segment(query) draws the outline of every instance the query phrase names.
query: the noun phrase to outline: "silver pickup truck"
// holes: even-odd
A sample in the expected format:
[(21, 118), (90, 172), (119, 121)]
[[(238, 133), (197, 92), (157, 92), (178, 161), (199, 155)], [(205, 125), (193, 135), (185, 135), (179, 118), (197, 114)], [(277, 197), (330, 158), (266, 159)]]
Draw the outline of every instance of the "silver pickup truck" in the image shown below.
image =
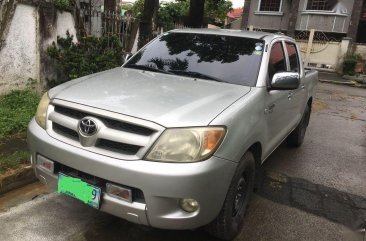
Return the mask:
[(245, 211), (255, 184), (256, 174), (264, 161), (285, 139), (290, 146), (296, 147), (302, 144), (309, 121), (318, 72), (304, 70), (297, 45), (293, 39), (279, 34), (256, 32), (221, 30), (184, 29), (167, 32), (153, 40), (133, 56), (121, 67), (87, 76), (67, 82), (50, 90), (43, 96), (34, 119), (30, 122), (28, 130), (28, 141), (31, 152), (31, 160), (36, 176), (52, 190), (74, 197), (93, 207), (135, 223), (165, 229), (192, 229), (205, 226), (210, 233), (222, 239), (229, 240), (236, 236), (243, 224)]

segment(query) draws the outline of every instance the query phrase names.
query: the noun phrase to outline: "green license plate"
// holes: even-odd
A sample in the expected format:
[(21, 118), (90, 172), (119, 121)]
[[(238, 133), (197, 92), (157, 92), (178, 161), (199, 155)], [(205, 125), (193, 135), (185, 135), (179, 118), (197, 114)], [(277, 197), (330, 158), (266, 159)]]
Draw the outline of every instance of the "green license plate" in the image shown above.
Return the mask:
[(99, 187), (96, 187), (85, 182), (78, 178), (75, 178), (64, 175), (66, 174), (59, 173), (58, 184), (58, 192), (61, 193), (68, 195), (80, 200), (86, 204), (87, 204), (95, 208), (99, 209), (101, 190)]

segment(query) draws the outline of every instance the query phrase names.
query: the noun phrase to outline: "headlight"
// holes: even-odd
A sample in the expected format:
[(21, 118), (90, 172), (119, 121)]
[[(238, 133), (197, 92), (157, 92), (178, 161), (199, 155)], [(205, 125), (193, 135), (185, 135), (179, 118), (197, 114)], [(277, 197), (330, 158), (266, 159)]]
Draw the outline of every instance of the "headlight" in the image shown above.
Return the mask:
[(47, 110), (50, 100), (48, 96), (48, 95), (47, 91), (42, 97), (39, 104), (37, 108), (37, 111), (35, 117), (36, 122), (44, 129), (46, 129), (46, 120)]
[(157, 141), (146, 157), (146, 160), (168, 162), (194, 162), (203, 160), (211, 156), (218, 147), (222, 140), (225, 133), (225, 128), (221, 127), (205, 127), (203, 128), (187, 128), (167, 129)]

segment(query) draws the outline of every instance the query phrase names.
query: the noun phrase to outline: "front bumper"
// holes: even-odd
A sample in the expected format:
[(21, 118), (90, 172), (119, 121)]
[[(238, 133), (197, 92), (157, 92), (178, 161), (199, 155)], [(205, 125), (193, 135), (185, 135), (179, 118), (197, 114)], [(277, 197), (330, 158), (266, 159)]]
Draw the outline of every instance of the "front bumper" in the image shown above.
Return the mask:
[[(224, 202), (229, 185), (237, 164), (233, 162), (216, 157), (212, 157), (205, 161), (193, 163), (165, 163), (140, 160), (134, 161), (127, 161), (108, 157), (75, 147), (52, 138), (33, 119), (28, 128), (28, 142), (32, 155), (32, 160), (36, 159), (37, 153), (61, 164), (83, 172), (115, 183), (139, 189), (143, 192), (145, 203), (137, 202), (131, 203), (117, 199), (103, 192), (100, 210), (114, 215), (135, 223), (166, 229), (193, 229), (209, 223), (218, 215)], [(38, 178), (47, 185), (50, 191), (55, 191), (57, 187), (57, 173), (50, 173), (38, 167), (34, 161), (33, 166)], [(196, 212), (190, 213), (183, 211), (179, 206), (180, 198), (193, 198), (199, 202), (200, 208)]]

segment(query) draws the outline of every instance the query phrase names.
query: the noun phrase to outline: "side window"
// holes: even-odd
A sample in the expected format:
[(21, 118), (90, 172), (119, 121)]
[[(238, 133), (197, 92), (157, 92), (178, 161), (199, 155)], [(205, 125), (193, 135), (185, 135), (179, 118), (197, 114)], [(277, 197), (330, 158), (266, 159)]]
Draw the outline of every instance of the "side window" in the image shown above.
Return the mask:
[(282, 46), (282, 42), (276, 42), (272, 47), (270, 54), (269, 64), (268, 69), (269, 78), (271, 81), (275, 73), (280, 72), (285, 72), (287, 71), (285, 58), (284, 51)]
[(294, 43), (290, 43), (286, 42), (286, 48), (288, 53), (290, 66), (290, 71), (293, 72), (299, 72), (300, 69), (299, 64), (299, 58), (296, 47)]

